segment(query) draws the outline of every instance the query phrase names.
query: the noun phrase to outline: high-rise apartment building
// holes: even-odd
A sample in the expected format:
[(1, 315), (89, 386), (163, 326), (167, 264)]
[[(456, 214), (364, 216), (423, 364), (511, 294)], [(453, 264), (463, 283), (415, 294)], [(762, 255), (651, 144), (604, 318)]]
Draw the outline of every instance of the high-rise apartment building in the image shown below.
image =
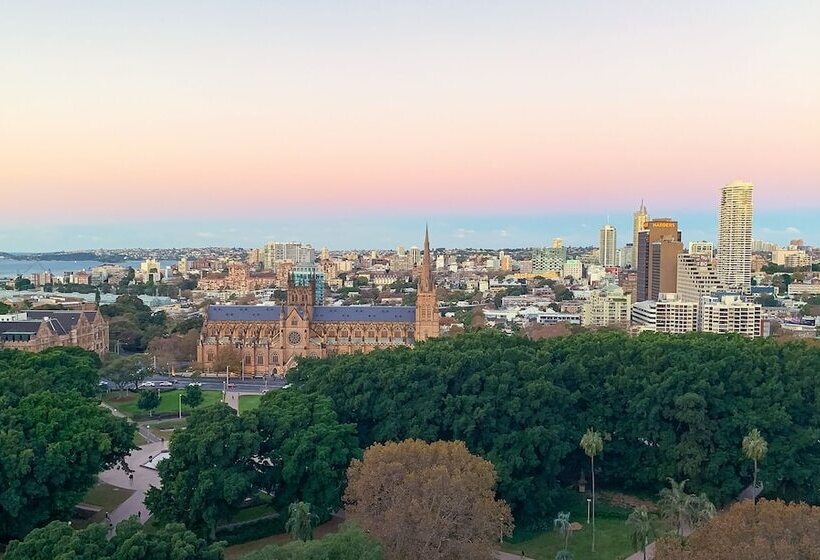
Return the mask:
[(583, 276), (583, 263), (579, 260), (574, 259), (565, 261), (562, 271), (562, 277), (566, 278), (571, 277), (576, 280), (580, 280)]
[(634, 303), (632, 307), (632, 324), (642, 330), (649, 330), (658, 332), (678, 334), (697, 330), (698, 322), (698, 303), (682, 301), (676, 294), (661, 293), (657, 301), (649, 300)]
[(554, 239), (552, 247), (539, 248), (533, 251), (532, 260), (533, 272), (537, 274), (540, 273), (561, 273), (567, 258), (567, 249), (559, 243), (557, 247)]
[(638, 254), (637, 256), (638, 238), (639, 232), (645, 229), (646, 222), (650, 221), (650, 217), (642, 201), (641, 200), (641, 205), (638, 211), (633, 214), (633, 239), (632, 244), (633, 250), (630, 261), (632, 268), (637, 268), (638, 264)]
[(701, 331), (722, 334), (727, 333), (737, 333), (747, 337), (753, 338), (761, 336), (762, 330), (762, 306), (759, 304), (744, 302), (738, 294), (728, 295), (723, 294), (712, 297), (704, 298), (701, 315)]
[(703, 297), (707, 297), (721, 288), (717, 273), (710, 259), (704, 255), (680, 254), (678, 258), (676, 289), (678, 296), (682, 301), (700, 303)]
[(600, 264), (606, 267), (616, 266), (616, 256), (617, 236), (616, 229), (614, 226), (607, 224), (600, 231), (600, 251), (599, 256)]
[(684, 251), (681, 241), (681, 233), (678, 229), (678, 222), (669, 218), (661, 218), (647, 221), (645, 225), (645, 229), (639, 232), (637, 253), (638, 253), (636, 301), (657, 300), (660, 293), (675, 293), (677, 277), (677, 256)]
[(718, 261), (717, 268), (718, 278), (727, 289), (749, 293), (751, 289), (752, 216), (753, 212), (752, 196), (753, 186), (750, 182), (735, 181), (722, 188), (719, 213), (717, 257)]
[(688, 253), (691, 255), (702, 255), (706, 256), (711, 259), (714, 253), (713, 243), (708, 241), (691, 241), (688, 245)]
[(275, 268), (276, 265), (284, 261), (289, 261), (295, 264), (313, 264), (315, 258), (315, 254), (312, 245), (294, 242), (268, 242), (262, 249), (262, 258), (264, 267), (270, 269)]
[(420, 249), (416, 246), (412, 246), (409, 251), (410, 262), (412, 266), (416, 267), (421, 261), (421, 253)]

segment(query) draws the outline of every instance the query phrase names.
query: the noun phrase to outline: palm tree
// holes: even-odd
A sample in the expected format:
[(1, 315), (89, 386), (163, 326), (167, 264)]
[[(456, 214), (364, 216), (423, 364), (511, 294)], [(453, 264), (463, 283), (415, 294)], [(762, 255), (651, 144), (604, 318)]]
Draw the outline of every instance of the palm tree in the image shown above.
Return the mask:
[(750, 431), (742, 440), (742, 449), (744, 454), (748, 459), (752, 460), (754, 465), (753, 486), (753, 500), (756, 500), (757, 492), (758, 462), (764, 458), (768, 450), (768, 444), (764, 437), (760, 434), (759, 430), (755, 428)]
[(288, 510), (288, 519), (286, 523), (285, 528), (292, 538), (296, 540), (307, 541), (312, 540), (313, 536), (313, 529), (318, 521), (318, 516), (311, 512), (311, 504), (303, 502), (297, 502), (290, 504)]
[(632, 531), (631, 535), (633, 546), (640, 548), (643, 552), (643, 558), (646, 560), (646, 548), (649, 542), (649, 538), (655, 534), (656, 522), (654, 515), (649, 512), (646, 506), (639, 506), (632, 510), (625, 523), (630, 526)]
[(660, 498), (658, 504), (663, 516), (667, 519), (673, 521), (676, 527), (676, 531), (679, 536), (683, 536), (683, 523), (689, 517), (690, 498), (685, 492), (685, 485), (687, 480), (677, 482), (671, 478), (667, 478), (670, 484), (670, 488), (665, 488), (660, 491)]
[(669, 477), (670, 488), (665, 488), (660, 491), (660, 499), (658, 504), (664, 517), (675, 522), (677, 536), (683, 536), (684, 526), (694, 527), (702, 524), (714, 517), (717, 509), (704, 493), (697, 495), (685, 493), (686, 479), (678, 483)]
[(553, 523), (555, 528), (560, 534), (564, 540), (564, 551), (568, 550), (568, 540), (571, 533), (570, 514), (569, 512), (559, 512)]
[(596, 502), (595, 487), (595, 476), (594, 459), (596, 455), (600, 454), (603, 448), (603, 440), (600, 434), (590, 427), (581, 439), (580, 444), (586, 455), (590, 457), (592, 478), (592, 552), (595, 552), (595, 506)]

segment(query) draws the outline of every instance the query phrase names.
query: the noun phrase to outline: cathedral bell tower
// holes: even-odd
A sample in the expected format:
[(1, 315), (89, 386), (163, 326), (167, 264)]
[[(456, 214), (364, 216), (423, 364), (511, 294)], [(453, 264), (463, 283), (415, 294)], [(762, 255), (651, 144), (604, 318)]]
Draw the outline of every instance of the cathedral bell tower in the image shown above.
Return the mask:
[(289, 309), (295, 308), (300, 310), (302, 317), (308, 320), (312, 318), (312, 314), (315, 303), (315, 278), (311, 278), (307, 284), (297, 284), (294, 277), (291, 273), (288, 278), (287, 305)]
[(418, 285), (415, 318), (415, 341), (421, 341), (439, 336), (439, 314), (435, 284), (433, 278), (431, 263), (431, 254), (429, 242), (429, 233), (426, 226), (425, 231), (424, 250), (421, 269), (418, 279)]

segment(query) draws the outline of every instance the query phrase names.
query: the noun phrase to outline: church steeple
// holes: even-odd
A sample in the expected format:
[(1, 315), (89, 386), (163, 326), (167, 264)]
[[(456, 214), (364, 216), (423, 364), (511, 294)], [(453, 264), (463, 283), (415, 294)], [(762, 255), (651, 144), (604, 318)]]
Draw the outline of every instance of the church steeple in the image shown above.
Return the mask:
[(414, 337), (417, 342), (439, 336), (439, 314), (435, 285), (433, 280), (431, 260), (432, 255), (429, 242), (429, 232), (426, 225), (425, 229), (424, 252), (422, 260), (422, 265), (418, 281), (418, 285), (416, 305), (415, 330)]
[(425, 229), (424, 252), (422, 262), (422, 267), (419, 279), (418, 291), (428, 292), (433, 290), (433, 285), (431, 259), (431, 254), (429, 240), (429, 231), (426, 224)]

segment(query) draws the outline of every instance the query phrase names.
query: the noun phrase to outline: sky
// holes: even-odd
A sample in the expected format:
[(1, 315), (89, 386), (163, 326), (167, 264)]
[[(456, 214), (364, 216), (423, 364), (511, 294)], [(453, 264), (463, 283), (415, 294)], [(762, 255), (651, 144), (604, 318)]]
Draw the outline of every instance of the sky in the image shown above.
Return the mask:
[(720, 186), (739, 178), (755, 183), (755, 237), (782, 243), (798, 236), (820, 245), (820, 11), (817, 0), (717, 2), (381, 1), (76, 1), (0, 0), (0, 251), (35, 251), (105, 247), (226, 245), (257, 246), (269, 240), (301, 240), (332, 248), (418, 245), (426, 221), (436, 246), (510, 247), (539, 245), (558, 235), (573, 244), (596, 244), (600, 226), (609, 221), (618, 226), (622, 245), (631, 235), (631, 214), (643, 199), (652, 215), (679, 218), (685, 240), (713, 239)]

